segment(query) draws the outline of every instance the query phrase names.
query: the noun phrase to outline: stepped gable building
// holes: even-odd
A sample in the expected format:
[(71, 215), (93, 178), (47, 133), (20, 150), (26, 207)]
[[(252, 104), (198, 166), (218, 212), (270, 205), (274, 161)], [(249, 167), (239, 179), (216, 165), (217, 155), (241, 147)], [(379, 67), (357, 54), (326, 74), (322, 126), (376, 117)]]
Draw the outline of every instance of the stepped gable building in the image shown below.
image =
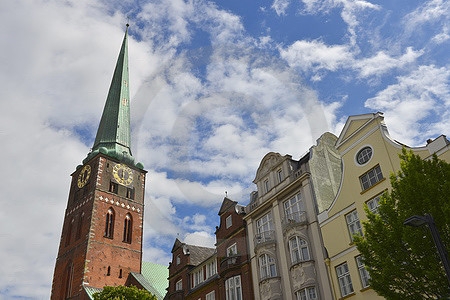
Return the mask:
[(225, 197), (218, 214), (220, 218), (220, 226), (216, 226), (216, 248), (208, 248), (184, 244), (177, 239), (172, 250), (173, 259), (169, 266), (169, 286), (166, 298), (171, 300), (184, 299), (205, 300), (228, 299), (238, 300), (247, 299), (253, 299), (253, 293), (251, 281), (251, 273), (246, 228), (243, 218), (245, 211), (245, 207)]
[(334, 298), (339, 299), (347, 298), (368, 300), (373, 299), (383, 299), (370, 288), (368, 273), (365, 269), (358, 251), (352, 240), (354, 234), (363, 234), (361, 221), (367, 219), (364, 209), (365, 204), (369, 209), (376, 212), (380, 196), (387, 190), (391, 189), (389, 174), (400, 169), (400, 159), (398, 155), (404, 147), (425, 159), (429, 158), (434, 152), (441, 160), (450, 161), (450, 141), (443, 135), (433, 140), (428, 140), (427, 145), (422, 147), (411, 148), (394, 140), (390, 137), (384, 121), (383, 113), (378, 113), (350, 116), (336, 142), (336, 148), (342, 158), (343, 173), (338, 192), (328, 208), (318, 216), (324, 242), (329, 256), (326, 260), (331, 278)]
[(128, 71), (128, 23), (98, 130), (92, 150), (71, 175), (72, 179), (63, 225), (59, 249), (56, 261), (52, 286), (51, 299), (90, 299), (93, 293), (106, 286), (124, 285), (130, 282), (140, 282), (141, 287), (154, 286), (148, 281), (150, 275), (163, 273), (155, 266), (146, 266), (144, 275), (142, 271), (142, 259), (145, 171), (141, 163), (136, 163), (131, 151), (129, 78)]
[[(333, 145), (337, 138), (330, 133), (325, 133), (318, 141), (318, 145), (311, 148), (309, 152), (297, 161), (289, 155), (282, 156), (278, 153), (269, 152), (262, 160), (256, 174), (254, 182), (258, 190), (252, 193), (250, 203), (246, 208), (247, 214), (243, 217), (247, 225), (254, 294), (254, 299), (333, 299), (326, 267), (324, 260), (327, 255), (323, 243), (317, 220), (317, 214), (320, 208), (324, 207), (337, 192), (337, 183), (340, 179), (340, 157), (336, 152)], [(320, 194), (319, 204), (315, 197)]]

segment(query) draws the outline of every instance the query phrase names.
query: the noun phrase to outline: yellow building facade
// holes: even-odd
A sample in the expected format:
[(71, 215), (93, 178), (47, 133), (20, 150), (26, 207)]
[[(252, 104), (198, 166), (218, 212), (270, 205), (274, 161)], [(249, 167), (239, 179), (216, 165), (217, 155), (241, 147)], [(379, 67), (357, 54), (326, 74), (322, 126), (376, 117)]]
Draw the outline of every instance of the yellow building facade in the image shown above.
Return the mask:
[(433, 140), (428, 140), (426, 146), (414, 148), (408, 147), (392, 139), (389, 135), (382, 113), (374, 113), (349, 117), (336, 143), (336, 147), (342, 158), (342, 177), (338, 192), (335, 198), (327, 209), (319, 214), (318, 219), (328, 257), (326, 261), (335, 299), (383, 299), (373, 291), (368, 283), (368, 275), (360, 261), (359, 253), (352, 241), (352, 234), (363, 234), (362, 221), (367, 220), (363, 205), (368, 205), (369, 209), (376, 210), (378, 205), (378, 200), (382, 193), (391, 188), (389, 177), (391, 173), (400, 169), (400, 160), (398, 155), (404, 146), (425, 159), (429, 158), (435, 152), (440, 159), (450, 161), (450, 143), (443, 135)]

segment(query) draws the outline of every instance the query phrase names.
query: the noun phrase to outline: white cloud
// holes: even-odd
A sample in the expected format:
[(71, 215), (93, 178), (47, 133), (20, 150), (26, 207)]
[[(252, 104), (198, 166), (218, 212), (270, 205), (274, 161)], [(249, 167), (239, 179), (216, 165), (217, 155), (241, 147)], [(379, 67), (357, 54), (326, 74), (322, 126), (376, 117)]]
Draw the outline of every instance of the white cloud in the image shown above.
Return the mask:
[(194, 245), (212, 248), (215, 248), (215, 241), (216, 243), (215, 237), (207, 232), (203, 231), (198, 231), (196, 232), (190, 233), (186, 235), (184, 239), (184, 243)]
[[(422, 145), (427, 138), (435, 136), (450, 131), (450, 90), (448, 86), (448, 82), (450, 77), (450, 71), (443, 67), (441, 69), (432, 65), (428, 66), (421, 66), (406, 76), (401, 76), (397, 77), (397, 83), (389, 86), (385, 89), (377, 93), (375, 97), (368, 99), (365, 103), (366, 107), (385, 112), (386, 121), (393, 137), (405, 143), (413, 146), (418, 145)], [(426, 119), (433, 115), (433, 119)]]
[(443, 18), (448, 20), (450, 15), (450, 2), (443, 0), (430, 0), (420, 6), (412, 12), (408, 14), (403, 18), (403, 22), (405, 23), (405, 27), (408, 32), (412, 33), (417, 27), (429, 22), (433, 23)]
[(272, 4), (271, 8), (274, 9), (278, 16), (285, 15), (286, 13), (286, 11), (290, 3), (290, 0), (274, 0)]

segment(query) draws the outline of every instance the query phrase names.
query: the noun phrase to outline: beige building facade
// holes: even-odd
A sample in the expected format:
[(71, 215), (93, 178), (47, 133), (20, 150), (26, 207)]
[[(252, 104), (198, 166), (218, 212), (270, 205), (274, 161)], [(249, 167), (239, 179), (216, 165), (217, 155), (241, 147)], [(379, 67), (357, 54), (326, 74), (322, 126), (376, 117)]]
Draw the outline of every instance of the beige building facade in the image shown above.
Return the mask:
[(389, 178), (390, 174), (400, 169), (400, 160), (398, 155), (404, 146), (427, 160), (434, 152), (440, 158), (450, 162), (450, 144), (444, 135), (432, 140), (428, 140), (427, 145), (423, 147), (410, 148), (392, 139), (389, 134), (381, 112), (349, 117), (336, 143), (336, 147), (342, 159), (342, 179), (336, 196), (329, 207), (318, 215), (318, 219), (325, 247), (328, 253), (327, 263), (334, 299), (350, 298), (355, 300), (360, 299), (368, 300), (373, 299), (383, 299), (370, 288), (368, 274), (361, 262), (359, 254), (352, 240), (352, 234), (363, 234), (362, 221), (367, 219), (363, 208), (366, 204), (370, 210), (376, 211), (379, 198), (385, 191), (391, 188)]
[[(258, 190), (252, 193), (250, 203), (246, 208), (244, 219), (247, 225), (250, 261), (254, 295), (254, 299), (260, 300), (279, 299), (333, 299), (332, 292), (325, 262), (326, 253), (323, 244), (317, 219), (317, 214), (324, 205), (334, 199), (340, 179), (340, 158), (334, 147), (337, 137), (327, 132), (318, 141), (318, 145), (311, 148), (309, 152), (299, 160), (293, 160), (291, 156), (270, 152), (262, 160), (256, 174), (254, 182)], [(314, 189), (313, 180), (320, 184), (322, 191)], [(321, 201), (317, 203), (315, 195), (321, 196)]]

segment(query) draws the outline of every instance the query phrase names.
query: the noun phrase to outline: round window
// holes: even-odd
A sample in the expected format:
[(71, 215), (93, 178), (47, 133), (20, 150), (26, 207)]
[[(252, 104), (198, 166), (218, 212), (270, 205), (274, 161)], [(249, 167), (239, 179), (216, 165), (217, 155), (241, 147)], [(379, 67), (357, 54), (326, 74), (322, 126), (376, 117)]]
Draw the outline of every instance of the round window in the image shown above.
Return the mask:
[(357, 162), (361, 165), (362, 165), (368, 162), (370, 159), (372, 155), (372, 148), (370, 147), (365, 147), (359, 151), (357, 155)]

